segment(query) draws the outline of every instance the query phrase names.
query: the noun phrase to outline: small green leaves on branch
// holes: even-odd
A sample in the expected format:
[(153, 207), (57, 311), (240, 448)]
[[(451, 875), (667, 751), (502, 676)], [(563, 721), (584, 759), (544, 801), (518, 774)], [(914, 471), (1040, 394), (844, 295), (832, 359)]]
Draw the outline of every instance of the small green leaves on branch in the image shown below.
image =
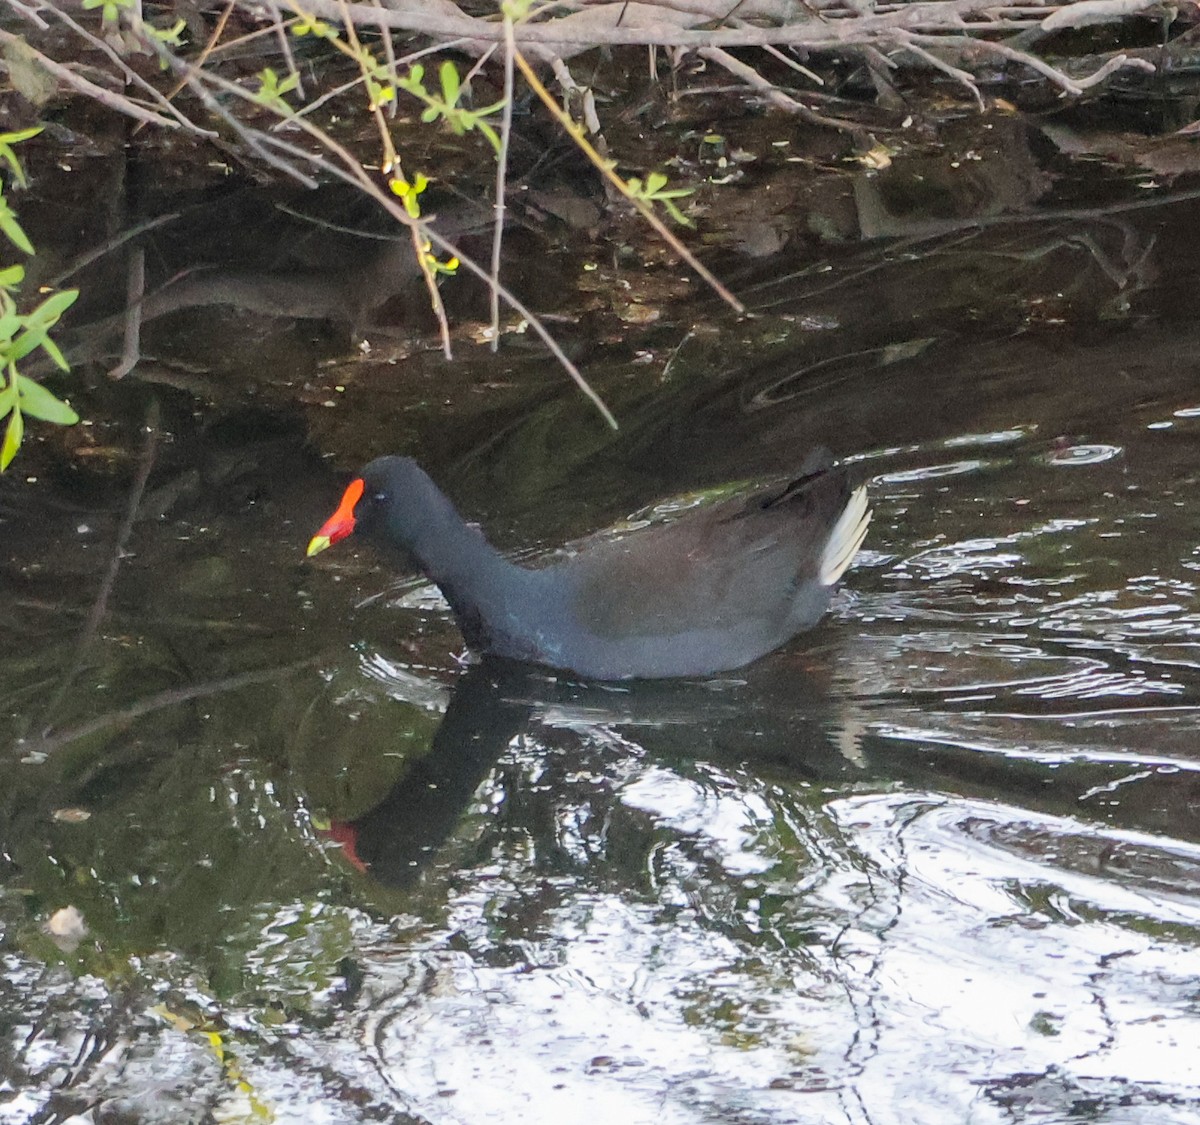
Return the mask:
[(23, 316), (18, 315), (11, 299), (6, 296), (0, 297), (0, 358), (10, 365), (40, 347), (62, 371), (69, 370), (69, 365), (57, 346), (49, 337), (48, 332), (58, 321), (63, 313), (79, 296), (77, 289), (59, 291), (49, 297), (30, 313)]
[(60, 400), (38, 383), (19, 374), (11, 361), (7, 366), (4, 384), (0, 389), (0, 420), (8, 418), (4, 439), (0, 446), (0, 473), (8, 468), (20, 447), (24, 434), (24, 415), (58, 425), (72, 425), (79, 421), (78, 415), (70, 406)]
[(400, 198), (408, 215), (414, 219), (419, 219), (421, 215), (419, 196), (425, 191), (429, 181), (423, 174), (418, 173), (411, 182), (400, 177), (392, 177), (389, 181), (389, 187), (393, 194)]
[(452, 276), (457, 273), (460, 263), (458, 257), (451, 257), (445, 261), (439, 260), (432, 251), (432, 244), (426, 239), (421, 242), (421, 253), (423, 262), (430, 273), (436, 276)]
[[(68, 368), (67, 362), (48, 334), (63, 313), (77, 298), (78, 290), (66, 290), (51, 295), (29, 314), (20, 315), (13, 299), (7, 291), (0, 292), (0, 361), (3, 365), (3, 373), (0, 377), (0, 419), (9, 418), (0, 450), (0, 472), (6, 470), (18, 451), (24, 436), (24, 415), (56, 425), (74, 425), (79, 419), (75, 411), (40, 384), (20, 374), (16, 363), (40, 346), (63, 371)], [(12, 275), (12, 269), (3, 271), (4, 275)]]
[(380, 63), (366, 50), (361, 49), (360, 64), (369, 98), (369, 109), (374, 112), (383, 106), (395, 100), (395, 87), (392, 83), (392, 75), (388, 66)]
[(182, 34), (186, 28), (186, 22), (179, 18), (171, 28), (159, 28), (147, 23), (143, 23), (142, 28), (147, 35), (165, 46), (180, 48), (184, 46), (182, 39)]
[(99, 7), (102, 11), (102, 23), (109, 26), (117, 24), (122, 11), (128, 11), (134, 8), (135, 0), (82, 0), (82, 6), (84, 10), (93, 10)]
[(281, 80), (272, 68), (268, 67), (258, 73), (260, 88), (254, 95), (254, 101), (285, 118), (293, 115), (293, 110), (283, 96), (297, 89), (300, 75), (292, 73)]
[(668, 177), (660, 172), (648, 173), (644, 184), (639, 178), (631, 178), (625, 183), (631, 197), (651, 206), (655, 203), (661, 203), (671, 217), (681, 225), (689, 227), (694, 225), (679, 209), (673, 201), (693, 194), (695, 189), (679, 189), (663, 190), (668, 182)]
[(397, 86), (426, 105), (421, 117), (422, 122), (430, 123), (443, 119), (455, 134), (461, 136), (472, 130), (477, 130), (485, 136), (498, 155), (501, 147), (499, 136), (485, 118), (495, 114), (503, 107), (503, 101), (478, 110), (470, 110), (457, 104), (462, 93), (460, 76), (454, 63), (447, 60), (439, 67), (440, 95), (427, 90), (424, 84), (425, 68), (420, 65), (413, 66), (407, 76), (398, 80)]
[(317, 38), (333, 40), (338, 38), (336, 30), (329, 24), (324, 21), (312, 16), (302, 14), (291, 26), (291, 32), (296, 38), (311, 35)]
[(32, 245), (17, 221), (15, 213), (5, 198), (0, 194), (0, 231), (16, 246), (27, 255), (33, 255), (35, 251)]
[(41, 125), (21, 130), (0, 134), (0, 158), (8, 165), (17, 184), (24, 189), (27, 185), (26, 178), (21, 164), (11, 146), (31, 138), (39, 134), (42, 130)]
[[(75, 411), (40, 384), (19, 373), (17, 363), (40, 347), (60, 369), (68, 370), (67, 360), (48, 334), (79, 295), (77, 290), (66, 290), (50, 294), (30, 313), (20, 314), (14, 294), (25, 277), (25, 268), (18, 264), (0, 269), (0, 420), (8, 419), (0, 449), (0, 472), (6, 470), (20, 448), (24, 435), (24, 416), (59, 425), (72, 425), (79, 420)], [(23, 254), (34, 255), (34, 248), (18, 223), (10, 205), (0, 191), (0, 230)], [(25, 183), (24, 171), (11, 146), (38, 134), (39, 128), (0, 134), (0, 159), (9, 165), (15, 179), (21, 184)]]

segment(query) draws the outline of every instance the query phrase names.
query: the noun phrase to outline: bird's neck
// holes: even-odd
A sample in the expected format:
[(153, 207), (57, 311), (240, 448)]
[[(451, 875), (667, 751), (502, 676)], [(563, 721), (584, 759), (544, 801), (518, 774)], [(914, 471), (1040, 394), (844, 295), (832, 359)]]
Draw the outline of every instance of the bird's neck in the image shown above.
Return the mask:
[(504, 618), (527, 584), (529, 572), (509, 562), (490, 545), (479, 530), (463, 521), (448, 499), (439, 493), (435, 501), (424, 508), (420, 520), (408, 523), (402, 540), (429, 579), (437, 585), (449, 603), (469, 644), (485, 645), (487, 624)]

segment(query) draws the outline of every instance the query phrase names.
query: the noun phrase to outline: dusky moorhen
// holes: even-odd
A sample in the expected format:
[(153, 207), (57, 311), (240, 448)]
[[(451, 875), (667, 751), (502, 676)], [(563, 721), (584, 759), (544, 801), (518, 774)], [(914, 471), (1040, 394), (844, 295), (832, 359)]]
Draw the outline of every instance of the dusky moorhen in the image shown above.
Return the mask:
[(827, 608), (832, 589), (861, 547), (870, 517), (865, 486), (851, 488), (844, 468), (834, 467), (826, 452), (810, 455), (799, 478), (709, 505), (670, 522), (637, 530), (623, 537), (586, 539), (574, 552), (533, 570), (505, 560), (477, 529), (467, 524), (427, 474), (410, 458), (389, 455), (373, 461), (348, 486), (337, 509), (310, 541), (309, 557), (352, 534), (407, 551), (447, 598), (469, 648), (606, 680), (710, 675), (745, 665), (815, 624)]

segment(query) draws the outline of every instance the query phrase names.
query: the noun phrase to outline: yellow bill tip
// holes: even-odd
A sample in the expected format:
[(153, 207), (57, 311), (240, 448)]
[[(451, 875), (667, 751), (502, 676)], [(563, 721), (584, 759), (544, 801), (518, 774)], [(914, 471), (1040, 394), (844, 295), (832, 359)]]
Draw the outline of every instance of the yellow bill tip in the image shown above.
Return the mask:
[(312, 538), (307, 548), (306, 557), (312, 557), (330, 547), (332, 540), (326, 535), (317, 535)]

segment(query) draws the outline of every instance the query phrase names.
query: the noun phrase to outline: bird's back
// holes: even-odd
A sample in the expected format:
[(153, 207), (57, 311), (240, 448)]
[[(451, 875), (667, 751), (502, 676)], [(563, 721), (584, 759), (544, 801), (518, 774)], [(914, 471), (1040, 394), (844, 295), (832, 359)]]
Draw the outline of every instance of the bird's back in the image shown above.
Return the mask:
[[(858, 548), (865, 530), (865, 495), (851, 492), (844, 470), (822, 467), (791, 483), (735, 497), (664, 525), (638, 530), (620, 538), (592, 539), (581, 545), (576, 555), (548, 568), (556, 604), (546, 603), (547, 614), (558, 618), (559, 662), (585, 674), (610, 677), (704, 674), (739, 666), (779, 645), (800, 630), (814, 624), (826, 608), (832, 584)], [(830, 581), (831, 546), (847, 558)], [(833, 542), (840, 521), (853, 523)]]

